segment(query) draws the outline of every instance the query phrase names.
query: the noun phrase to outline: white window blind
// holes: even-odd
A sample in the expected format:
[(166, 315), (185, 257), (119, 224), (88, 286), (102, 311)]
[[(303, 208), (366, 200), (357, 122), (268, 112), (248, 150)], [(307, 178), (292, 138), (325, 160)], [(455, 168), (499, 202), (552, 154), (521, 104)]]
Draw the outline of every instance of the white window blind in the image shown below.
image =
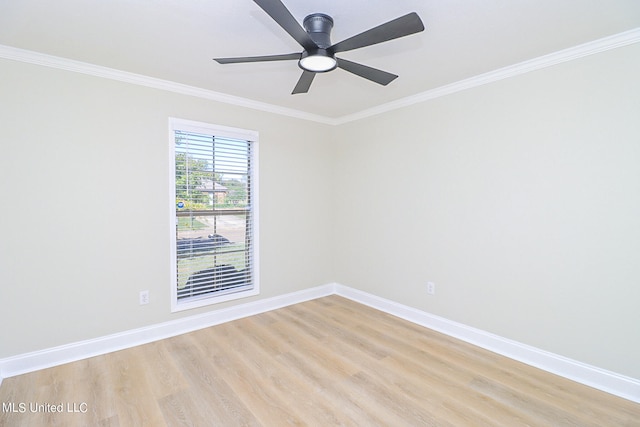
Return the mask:
[(254, 141), (237, 137), (237, 132), (230, 132), (225, 128), (217, 127), (207, 128), (190, 126), (174, 122), (173, 132), (174, 142), (173, 148), (175, 175), (175, 306), (196, 306), (243, 296), (248, 292), (257, 293), (255, 260), (256, 246), (255, 224)]

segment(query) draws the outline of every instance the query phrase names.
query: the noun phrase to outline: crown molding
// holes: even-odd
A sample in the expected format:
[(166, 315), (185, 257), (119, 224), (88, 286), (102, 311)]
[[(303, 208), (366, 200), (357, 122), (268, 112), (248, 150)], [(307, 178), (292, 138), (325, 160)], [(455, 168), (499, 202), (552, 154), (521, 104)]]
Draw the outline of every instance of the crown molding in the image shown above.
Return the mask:
[(640, 42), (640, 27), (631, 30), (566, 49), (485, 73), (417, 94), (342, 117), (334, 121), (337, 125), (362, 119), (445, 96), (462, 91), (552, 66), (602, 52)]
[(169, 81), (83, 62), (8, 46), (0, 45), (0, 58), (34, 64), (128, 83), (210, 100), (285, 116), (331, 125), (338, 125), (370, 117), (480, 86), (602, 52), (640, 42), (640, 27), (634, 29), (512, 65), (387, 103), (337, 118), (333, 118), (284, 107)]
[(334, 124), (335, 120), (330, 118), (302, 111), (253, 100), (174, 82), (88, 63), (22, 49), (4, 45), (0, 45), (0, 58), (22, 62), (104, 78), (195, 97), (276, 114), (327, 124)]

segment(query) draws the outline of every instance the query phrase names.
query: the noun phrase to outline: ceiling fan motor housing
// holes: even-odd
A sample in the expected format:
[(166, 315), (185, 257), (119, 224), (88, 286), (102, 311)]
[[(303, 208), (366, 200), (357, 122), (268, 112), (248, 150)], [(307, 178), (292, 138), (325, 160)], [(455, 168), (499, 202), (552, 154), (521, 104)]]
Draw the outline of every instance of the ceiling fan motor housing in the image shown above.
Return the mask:
[(321, 48), (325, 49), (331, 46), (330, 35), (334, 22), (330, 16), (320, 13), (315, 13), (307, 16), (303, 22), (303, 26), (313, 41)]

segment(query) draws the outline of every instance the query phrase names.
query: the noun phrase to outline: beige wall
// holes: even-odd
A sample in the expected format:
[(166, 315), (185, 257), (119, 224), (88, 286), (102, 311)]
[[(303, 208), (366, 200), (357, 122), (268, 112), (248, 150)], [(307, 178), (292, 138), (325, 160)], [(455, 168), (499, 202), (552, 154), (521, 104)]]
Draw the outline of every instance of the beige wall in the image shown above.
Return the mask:
[[(9, 61), (1, 61), (0, 93), (2, 232), (0, 247), (0, 358), (157, 323), (238, 303), (169, 314), (168, 116), (260, 131), (260, 234), (262, 299), (335, 281), (543, 349), (640, 379), (640, 309), (640, 119), (640, 45), (614, 50), (337, 127), (332, 127), (113, 81)], [(140, 307), (137, 302), (139, 290), (151, 290), (151, 305)], [(426, 295), (426, 280), (436, 282), (436, 296)]]
[[(260, 221), (261, 295), (253, 299), (271, 297), (331, 282), (331, 252), (324, 224), (331, 212), (326, 172), (333, 157), (330, 135), (336, 130), (332, 127), (99, 78), (10, 61), (0, 61), (0, 105), (1, 143), (0, 168), (0, 191), (2, 203), (0, 257), (0, 358), (114, 333), (219, 308), (230, 304), (171, 314), (169, 298), (170, 275), (169, 262), (170, 221), (168, 116), (255, 130), (260, 132)], [(149, 289), (151, 304), (138, 306), (138, 292)]]
[[(336, 255), (336, 277), (340, 283), (546, 350), (640, 379), (640, 114), (640, 45), (633, 45), (484, 86), (340, 127), (341, 149), (334, 176), (341, 189), (336, 204), (335, 226), (342, 240)], [(436, 282), (436, 296), (426, 294), (426, 281)]]

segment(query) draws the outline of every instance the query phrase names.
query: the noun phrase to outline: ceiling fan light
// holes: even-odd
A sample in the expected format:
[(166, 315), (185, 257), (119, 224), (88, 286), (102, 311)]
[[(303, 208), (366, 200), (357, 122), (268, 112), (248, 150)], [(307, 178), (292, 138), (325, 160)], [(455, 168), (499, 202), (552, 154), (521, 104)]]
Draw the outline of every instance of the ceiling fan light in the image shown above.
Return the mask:
[(337, 64), (336, 60), (332, 56), (324, 54), (315, 54), (313, 55), (305, 56), (299, 60), (299, 66), (305, 70), (313, 72), (324, 72), (332, 70), (336, 68)]

